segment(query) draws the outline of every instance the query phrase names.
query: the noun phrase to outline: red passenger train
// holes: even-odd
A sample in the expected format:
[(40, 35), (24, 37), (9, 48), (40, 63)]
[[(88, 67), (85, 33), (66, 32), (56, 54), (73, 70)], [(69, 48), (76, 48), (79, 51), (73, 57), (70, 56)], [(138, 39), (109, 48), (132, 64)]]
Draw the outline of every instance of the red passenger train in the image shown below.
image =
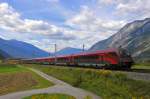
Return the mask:
[(131, 66), (133, 63), (133, 61), (130, 54), (129, 54), (123, 49), (105, 49), (107, 50), (102, 50), (91, 52), (84, 52), (77, 54), (68, 55), (52, 57), (42, 58), (25, 59), (22, 60), (24, 64), (25, 63), (33, 63), (44, 64), (59, 65), (76, 66), (87, 66), (103, 68), (118, 69), (127, 69), (131, 68)]

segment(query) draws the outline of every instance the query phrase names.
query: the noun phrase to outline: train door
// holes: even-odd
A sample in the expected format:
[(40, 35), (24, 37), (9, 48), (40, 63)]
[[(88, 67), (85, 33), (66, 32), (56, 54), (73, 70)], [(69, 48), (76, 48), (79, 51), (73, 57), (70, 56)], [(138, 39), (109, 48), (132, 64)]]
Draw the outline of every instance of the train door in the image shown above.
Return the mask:
[(74, 61), (73, 56), (67, 56), (65, 61), (66, 65), (70, 66), (68, 65), (74, 65)]
[(97, 66), (101, 66), (99, 67), (104, 69), (108, 67), (109, 65), (108, 57), (106, 53), (102, 53), (104, 54), (100, 54), (99, 57), (99, 65)]
[(101, 54), (100, 53), (99, 58), (98, 66), (104, 66), (104, 56), (105, 55)]

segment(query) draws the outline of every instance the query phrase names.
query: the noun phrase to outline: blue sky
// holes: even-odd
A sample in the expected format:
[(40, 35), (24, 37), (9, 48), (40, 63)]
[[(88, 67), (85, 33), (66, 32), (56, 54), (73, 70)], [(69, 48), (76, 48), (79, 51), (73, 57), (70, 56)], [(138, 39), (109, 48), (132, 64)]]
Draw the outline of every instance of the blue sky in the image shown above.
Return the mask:
[(116, 33), (117, 31), (127, 23), (137, 20), (143, 19), (149, 17), (150, 17), (150, 0), (0, 0), (0, 37), (6, 39), (15, 39), (26, 42), (30, 43), (38, 47), (47, 51), (53, 51), (54, 47), (51, 45), (56, 43), (58, 45), (58, 49), (61, 49), (65, 47), (72, 47), (81, 48), (84, 43), (87, 49), (97, 42), (105, 39)]

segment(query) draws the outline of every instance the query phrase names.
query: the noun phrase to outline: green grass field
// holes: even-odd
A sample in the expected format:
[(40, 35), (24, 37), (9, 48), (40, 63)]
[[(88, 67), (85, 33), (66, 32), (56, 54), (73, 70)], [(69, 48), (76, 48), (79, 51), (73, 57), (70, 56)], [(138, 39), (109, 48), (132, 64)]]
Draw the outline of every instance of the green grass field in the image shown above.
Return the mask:
[(19, 70), (19, 72), (23, 71), (27, 71), (21, 68), (18, 68), (17, 65), (13, 65), (12, 63), (12, 65), (6, 64), (0, 64), (0, 73), (11, 73), (18, 72)]
[(132, 97), (136, 99), (143, 97), (141, 98), (143, 99), (150, 99), (150, 82), (138, 81), (127, 78), (126, 75), (125, 75), (121, 73), (114, 73), (108, 70), (100, 70), (76, 68), (60, 67), (48, 66), (32, 65), (32, 67), (36, 68), (42, 71), (59, 79), (69, 83), (74, 86), (82, 88), (90, 91), (100, 96), (104, 99), (131, 99)]
[(77, 99), (74, 97), (69, 95), (61, 94), (55, 93), (57, 94), (37, 94), (23, 98), (24, 99)]
[(20, 67), (16, 65), (4, 64), (0, 64), (0, 95), (6, 94), (12, 92), (26, 90), (40, 88), (45, 88), (53, 85), (52, 83), (46, 80), (35, 73), (23, 67)]

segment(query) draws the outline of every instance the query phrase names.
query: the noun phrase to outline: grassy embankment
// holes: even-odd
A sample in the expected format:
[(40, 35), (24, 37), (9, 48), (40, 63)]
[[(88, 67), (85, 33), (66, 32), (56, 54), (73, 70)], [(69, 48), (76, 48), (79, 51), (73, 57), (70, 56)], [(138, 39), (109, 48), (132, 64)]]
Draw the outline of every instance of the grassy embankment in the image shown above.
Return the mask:
[(132, 68), (135, 69), (150, 69), (150, 64), (135, 64), (135, 66), (134, 64)]
[(4, 64), (0, 64), (0, 95), (6, 94), (12, 92), (18, 91), (31, 89), (42, 88), (48, 87), (53, 85), (52, 83), (48, 81), (31, 71), (27, 69), (22, 67), (18, 67), (17, 65)]
[(32, 67), (36, 68), (42, 71), (59, 79), (69, 83), (74, 86), (82, 88), (90, 91), (100, 96), (104, 99), (132, 99), (130, 98), (136, 99), (137, 97), (143, 99), (150, 99), (150, 82), (146, 82), (133, 80), (126, 77), (124, 74), (120, 73), (114, 73), (108, 70), (100, 70), (76, 68), (60, 67), (48, 66), (32, 65)]
[(24, 99), (77, 99), (74, 97), (69, 95), (61, 94), (37, 94), (23, 98)]
[(138, 72), (150, 73), (150, 64), (136, 64), (132, 66), (132, 70)]

